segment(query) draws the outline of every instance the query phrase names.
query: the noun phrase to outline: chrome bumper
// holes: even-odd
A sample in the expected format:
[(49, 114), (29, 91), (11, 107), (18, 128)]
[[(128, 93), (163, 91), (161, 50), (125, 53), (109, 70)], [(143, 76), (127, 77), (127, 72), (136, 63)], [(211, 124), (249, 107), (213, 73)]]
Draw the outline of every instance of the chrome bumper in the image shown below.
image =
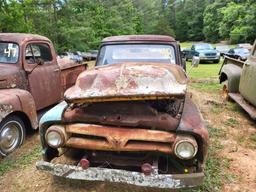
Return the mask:
[(92, 181), (103, 181), (121, 183), (125, 183), (140, 186), (148, 187), (165, 188), (169, 188), (173, 189), (182, 188), (194, 187), (203, 183), (204, 173), (180, 174), (167, 175), (159, 174), (152, 174), (146, 177), (143, 173), (121, 170), (104, 168), (100, 168), (92, 167), (85, 170), (78, 166), (69, 165), (55, 164), (44, 161), (38, 161), (36, 164), (37, 169), (49, 172), (53, 175), (70, 179), (74, 179)]

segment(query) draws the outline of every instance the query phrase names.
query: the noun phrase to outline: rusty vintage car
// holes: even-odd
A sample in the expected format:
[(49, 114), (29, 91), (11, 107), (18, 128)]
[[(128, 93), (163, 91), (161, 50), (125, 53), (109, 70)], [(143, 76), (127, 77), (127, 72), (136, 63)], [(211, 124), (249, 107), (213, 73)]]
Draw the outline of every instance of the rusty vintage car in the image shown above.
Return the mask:
[(57, 57), (52, 42), (47, 38), (42, 36), (30, 34), (10, 33), (0, 33), (0, 155), (5, 156), (13, 151), (22, 144), (25, 138), (25, 133), (27, 129), (38, 129), (38, 112), (42, 112), (43, 109), (59, 102), (63, 97), (64, 91), (75, 83), (77, 76), (86, 69), (86, 65), (83, 63), (78, 63), (71, 61), (66, 61), (62, 60), (58, 64)]
[(105, 38), (101, 44), (95, 68), (84, 72), (79, 75), (75, 85), (65, 92), (65, 101), (61, 103), (46, 113), (40, 121), (40, 134), (43, 151), (43, 160), (37, 162), (37, 169), (49, 172), (54, 175), (71, 179), (117, 182), (149, 187), (166, 188), (174, 188), (193, 187), (202, 183), (204, 176), (204, 163), (206, 159), (208, 144), (208, 132), (204, 124), (201, 114), (191, 99), (191, 95), (187, 93), (187, 77), (184, 69), (185, 65), (182, 61), (180, 47), (174, 38), (168, 36), (148, 35), (130, 35)]
[(220, 81), (223, 85), (223, 95), (226, 100), (231, 99), (240, 105), (250, 116), (254, 120), (256, 120), (256, 88), (255, 84), (256, 78), (256, 40), (254, 44), (255, 45), (251, 48), (251, 52), (246, 61), (244, 61), (228, 57), (225, 57), (224, 61), (219, 72), (219, 77)]

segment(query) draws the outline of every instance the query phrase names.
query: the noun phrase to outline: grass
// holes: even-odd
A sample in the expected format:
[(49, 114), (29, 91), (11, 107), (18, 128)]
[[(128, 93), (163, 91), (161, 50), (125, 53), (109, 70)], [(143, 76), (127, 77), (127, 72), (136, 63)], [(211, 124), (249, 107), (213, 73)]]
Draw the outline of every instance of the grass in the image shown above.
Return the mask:
[(209, 78), (213, 79), (213, 78), (217, 79), (218, 78), (218, 74), (221, 67), (222, 59), (219, 64), (214, 64), (210, 63), (204, 64), (198, 64), (200, 65), (196, 68), (191, 68), (191, 61), (187, 61), (187, 72), (190, 78), (193, 79), (199, 78), (200, 79), (205, 78), (209, 79)]
[(222, 85), (218, 83), (211, 83), (205, 82), (207, 83), (193, 83), (190, 85), (191, 87), (201, 91), (205, 91), (212, 92), (220, 91), (222, 87)]
[(6, 172), (15, 168), (17, 169), (21, 169), (31, 165), (33, 162), (34, 161), (38, 159), (41, 155), (41, 146), (37, 145), (35, 148), (28, 153), (20, 157), (14, 158), (9, 156), (3, 159), (0, 163), (0, 176), (6, 173)]
[(208, 159), (206, 163), (205, 174), (205, 179), (203, 185), (199, 187), (192, 189), (179, 190), (179, 192), (213, 192), (211, 191), (217, 192), (221, 191), (221, 187), (223, 183), (223, 181), (228, 179), (232, 181), (233, 179), (232, 175), (226, 174), (224, 169), (228, 169), (230, 159), (221, 157), (219, 155), (219, 151), (223, 149), (223, 147), (219, 141), (218, 139), (225, 137), (225, 133), (226, 134), (224, 130), (213, 127), (208, 127), (209, 134), (211, 139), (210, 140), (210, 144), (208, 154)]

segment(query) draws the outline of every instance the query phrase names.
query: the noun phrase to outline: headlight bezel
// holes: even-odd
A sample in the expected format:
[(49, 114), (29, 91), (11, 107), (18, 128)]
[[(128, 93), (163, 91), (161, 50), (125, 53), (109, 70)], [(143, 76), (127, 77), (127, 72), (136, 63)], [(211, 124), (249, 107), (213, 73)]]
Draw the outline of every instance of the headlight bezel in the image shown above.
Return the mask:
[[(198, 151), (198, 145), (196, 141), (193, 137), (187, 136), (189, 137), (183, 137), (176, 142), (175, 141), (174, 148), (174, 152), (175, 156), (179, 158), (180, 159), (184, 160), (188, 160), (193, 159), (196, 155)], [(193, 147), (193, 151), (192, 155), (191, 155), (188, 157), (182, 156), (178, 151), (178, 147), (182, 144), (183, 144), (186, 143), (192, 146)]]
[[(52, 125), (54, 126), (49, 127), (46, 132), (45, 135), (45, 141), (47, 145), (53, 148), (59, 148), (61, 147), (66, 143), (67, 137), (64, 127), (56, 125)], [(60, 142), (59, 142), (55, 145), (49, 141), (49, 134), (53, 134), (52, 133), (58, 134), (60, 138)]]

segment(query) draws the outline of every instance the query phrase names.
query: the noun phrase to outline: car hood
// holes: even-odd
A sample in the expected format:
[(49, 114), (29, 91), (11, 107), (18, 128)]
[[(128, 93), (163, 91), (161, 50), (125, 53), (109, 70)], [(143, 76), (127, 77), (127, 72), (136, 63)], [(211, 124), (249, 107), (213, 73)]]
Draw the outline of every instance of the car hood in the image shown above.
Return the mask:
[(145, 63), (141, 62), (139, 63), (133, 62), (131, 63), (124, 63), (108, 65), (100, 67), (96, 67), (95, 69), (81, 73), (77, 79), (76, 84), (65, 92), (64, 97), (67, 102), (95, 102), (121, 100), (140, 100), (145, 99), (168, 98), (171, 96), (184, 96), (186, 91), (187, 78), (183, 69), (178, 65), (158, 63)]
[(208, 50), (197, 50), (197, 52), (202, 53), (217, 53), (218, 51), (210, 49)]

